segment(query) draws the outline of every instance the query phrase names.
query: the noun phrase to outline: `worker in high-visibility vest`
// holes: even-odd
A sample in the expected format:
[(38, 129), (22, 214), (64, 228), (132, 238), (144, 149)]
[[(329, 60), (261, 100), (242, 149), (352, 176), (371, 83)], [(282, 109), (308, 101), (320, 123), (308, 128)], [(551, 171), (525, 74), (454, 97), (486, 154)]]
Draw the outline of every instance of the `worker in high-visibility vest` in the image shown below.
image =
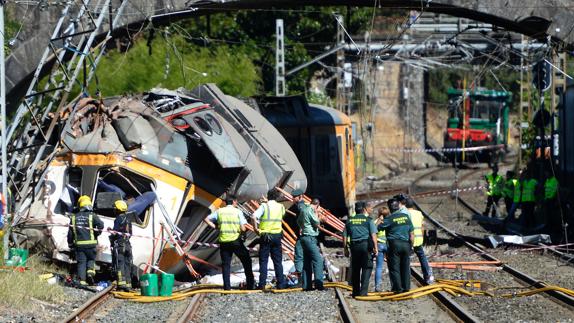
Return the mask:
[(413, 235), (414, 233), (413, 249), (419, 260), (423, 274), (423, 277), (428, 285), (434, 283), (434, 278), (432, 270), (430, 266), (423, 247), (424, 237), (424, 230), (423, 226), (424, 218), (422, 212), (414, 208), (414, 201), (410, 197), (406, 199), (405, 204), (410, 215), (411, 221), (414, 228)]
[(260, 237), (259, 260), (259, 264), (260, 272), (258, 288), (265, 289), (268, 270), (268, 261), (270, 254), (273, 263), (277, 283), (276, 286), (279, 290), (285, 288), (285, 278), (283, 274), (282, 257), (282, 238), (283, 234), (282, 223), (283, 217), (286, 211), (284, 205), (276, 201), (278, 194), (275, 190), (268, 194), (268, 199), (262, 203), (252, 216), (253, 222), (253, 227)]
[(220, 245), (220, 254), (222, 262), (222, 271), (224, 290), (231, 290), (230, 278), (231, 272), (231, 262), (233, 254), (237, 255), (243, 266), (246, 278), (246, 289), (254, 289), (254, 277), (252, 269), (252, 262), (249, 253), (240, 236), (242, 232), (246, 232), (246, 226), (247, 222), (243, 213), (237, 206), (237, 200), (233, 197), (228, 196), (225, 201), (226, 206), (221, 208), (207, 216), (203, 221), (212, 228), (219, 231), (218, 241)]
[(487, 217), (490, 212), (492, 217), (496, 217), (498, 209), (498, 205), (499, 201), (502, 196), (502, 192), (504, 183), (504, 180), (502, 176), (498, 174), (498, 167), (495, 163), (492, 168), (492, 174), (485, 175), (485, 179), (487, 184), (487, 203), (485, 211), (484, 210), (483, 215)]
[(112, 251), (112, 259), (113, 267), (117, 281), (117, 285), (120, 290), (129, 290), (132, 286), (132, 271), (133, 259), (132, 248), (130, 238), (133, 233), (132, 221), (135, 221), (135, 214), (132, 212), (128, 213), (128, 206), (126, 202), (122, 200), (118, 200), (114, 202), (114, 212), (116, 217), (114, 221), (113, 232), (109, 237)]
[(521, 207), (522, 191), (522, 186), (525, 179), (525, 172), (521, 170), (520, 170), (516, 180), (514, 183), (514, 192), (513, 197), (512, 206), (506, 218), (505, 217), (505, 222), (511, 221), (512, 220), (518, 217), (515, 217), (516, 212), (519, 207)]
[(534, 209), (537, 201), (536, 194), (536, 189), (538, 184), (537, 180), (533, 178), (531, 170), (528, 170), (525, 179), (521, 185), (522, 192), (521, 197), (521, 217), (520, 215), (521, 222), (524, 227), (529, 228), (534, 225)]
[[(382, 274), (385, 262), (384, 258), (387, 251), (387, 244), (386, 235), (384, 230), (377, 230), (377, 238), (378, 252), (376, 260), (375, 275), (375, 292), (382, 292)], [(375, 222), (375, 227), (384, 222), (384, 218), (390, 214), (390, 209), (386, 206), (382, 206), (378, 211), (378, 216)]]
[(79, 285), (84, 286), (94, 283), (94, 278), (96, 273), (95, 269), (96, 249), (98, 243), (97, 238), (100, 235), (104, 225), (100, 219), (93, 211), (91, 198), (86, 195), (82, 195), (78, 200), (80, 211), (71, 216), (71, 224), (69, 229), (67, 238), (70, 249), (74, 249), (77, 263), (77, 275), (79, 278)]
[(512, 207), (514, 196), (515, 190), (518, 184), (518, 180), (514, 178), (515, 176), (515, 172), (511, 170), (510, 170), (506, 172), (506, 177), (502, 194), (505, 203), (506, 213), (509, 214)]

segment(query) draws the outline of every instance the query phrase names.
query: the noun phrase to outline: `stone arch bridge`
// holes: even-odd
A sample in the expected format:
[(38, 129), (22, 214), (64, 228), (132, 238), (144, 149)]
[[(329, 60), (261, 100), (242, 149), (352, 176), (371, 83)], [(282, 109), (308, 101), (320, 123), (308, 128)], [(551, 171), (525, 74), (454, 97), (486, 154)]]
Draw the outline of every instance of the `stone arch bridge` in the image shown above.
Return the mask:
[[(119, 34), (128, 30), (137, 29), (150, 21), (157, 25), (168, 24), (176, 20), (223, 11), (268, 8), (296, 8), (304, 6), (330, 6), (373, 7), (375, 4), (380, 7), (421, 10), (458, 16), (488, 23), (535, 38), (549, 39), (561, 49), (574, 49), (574, 3), (570, 0), (214, 0), (210, 1), (200, 0), (130, 0), (127, 5), (118, 27), (113, 33)], [(32, 7), (17, 4), (12, 11), (14, 21), (23, 21), (24, 25), (6, 62), (6, 73), (7, 99), (12, 104), (16, 103), (35, 70), (62, 9), (58, 4), (41, 5), (47, 1), (39, 1), (40, 5)], [(112, 0), (116, 8), (121, 0)], [(101, 30), (103, 34), (108, 30)]]

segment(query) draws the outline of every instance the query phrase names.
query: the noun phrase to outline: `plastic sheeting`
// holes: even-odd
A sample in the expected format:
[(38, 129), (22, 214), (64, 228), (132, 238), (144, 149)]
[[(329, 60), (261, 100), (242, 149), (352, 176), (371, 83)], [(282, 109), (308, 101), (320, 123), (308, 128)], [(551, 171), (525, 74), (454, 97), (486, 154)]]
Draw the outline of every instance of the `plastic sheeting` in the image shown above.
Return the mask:
[(519, 245), (528, 244), (536, 244), (543, 243), (547, 244), (551, 243), (550, 235), (544, 234), (538, 234), (536, 235), (521, 236), (515, 235), (496, 235), (486, 236), (487, 240), (491, 243), (492, 247), (495, 248), (503, 244), (515, 244)]

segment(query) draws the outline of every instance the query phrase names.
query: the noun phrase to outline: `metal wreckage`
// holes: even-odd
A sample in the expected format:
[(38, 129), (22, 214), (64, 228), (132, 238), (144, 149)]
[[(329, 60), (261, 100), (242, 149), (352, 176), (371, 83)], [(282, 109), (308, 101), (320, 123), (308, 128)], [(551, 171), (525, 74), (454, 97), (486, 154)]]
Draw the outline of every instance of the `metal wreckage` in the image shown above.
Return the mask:
[[(191, 90), (181, 89), (175, 91), (156, 89), (138, 96), (101, 99), (83, 98), (69, 105), (66, 110), (69, 115), (60, 121), (62, 129), (53, 158), (45, 165), (44, 190), (24, 203), (14, 222), (14, 236), (19, 244), (44, 252), (61, 261), (70, 262), (67, 240), (68, 225), (78, 197), (85, 194), (93, 198), (95, 211), (100, 214), (106, 229), (113, 227), (113, 202), (118, 198), (126, 199), (133, 214), (133, 264), (141, 269), (146, 265), (155, 265), (183, 280), (189, 278), (191, 274), (204, 274), (220, 262), (218, 250), (209, 244), (217, 241), (217, 233), (202, 222), (205, 216), (219, 207), (225, 194), (234, 194), (240, 202), (261, 198), (276, 186), (290, 191), (296, 188), (306, 189), (307, 183), (306, 176), (296, 156), (280, 133), (257, 111), (239, 99), (224, 94), (212, 83)], [(108, 231), (104, 231), (98, 238), (97, 260), (104, 266), (112, 261)], [(246, 237), (248, 244), (256, 238), (255, 233), (249, 232)]]

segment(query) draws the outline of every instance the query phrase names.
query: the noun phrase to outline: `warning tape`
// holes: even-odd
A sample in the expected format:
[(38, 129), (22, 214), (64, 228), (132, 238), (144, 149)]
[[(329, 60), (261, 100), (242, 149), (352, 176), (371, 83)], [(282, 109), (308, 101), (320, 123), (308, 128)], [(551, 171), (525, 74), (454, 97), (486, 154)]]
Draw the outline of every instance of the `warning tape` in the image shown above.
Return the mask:
[[(171, 243), (172, 241), (168, 239), (156, 237), (152, 237), (143, 235), (132, 234), (121, 232), (116, 231), (111, 229), (103, 229), (93, 228), (94, 231), (102, 232), (107, 232), (111, 234), (119, 235), (131, 238), (131, 237), (140, 238), (151, 240), (157, 240), (165, 242)], [(218, 248), (221, 246), (215, 243), (197, 242), (193, 242), (192, 246), (207, 247)], [(64, 224), (52, 222), (46, 222), (42, 221), (33, 224), (40, 224), (48, 226), (69, 227), (70, 229), (71, 225), (69, 224)], [(257, 252), (259, 248), (247, 248), (248, 250)], [(177, 242), (184, 244), (187, 242), (177, 238)], [(90, 229), (89, 227), (80, 226), (76, 226), (77, 228)]]
[[(450, 190), (436, 191), (425, 193), (418, 193), (412, 194), (412, 197), (428, 197), (444, 195), (456, 195), (459, 193), (475, 191), (480, 190), (486, 190), (486, 186), (475, 186), (473, 187), (469, 187), (461, 188)], [(382, 203), (387, 202), (390, 198), (386, 199), (370, 200), (371, 203), (378, 204)]]
[(379, 148), (378, 151), (393, 152), (407, 152), (411, 153), (416, 152), (469, 152), (485, 150), (499, 150), (504, 149), (505, 145), (499, 144), (501, 145), (492, 145), (472, 147), (462, 148), (402, 148), (398, 147), (394, 148), (388, 147)]

